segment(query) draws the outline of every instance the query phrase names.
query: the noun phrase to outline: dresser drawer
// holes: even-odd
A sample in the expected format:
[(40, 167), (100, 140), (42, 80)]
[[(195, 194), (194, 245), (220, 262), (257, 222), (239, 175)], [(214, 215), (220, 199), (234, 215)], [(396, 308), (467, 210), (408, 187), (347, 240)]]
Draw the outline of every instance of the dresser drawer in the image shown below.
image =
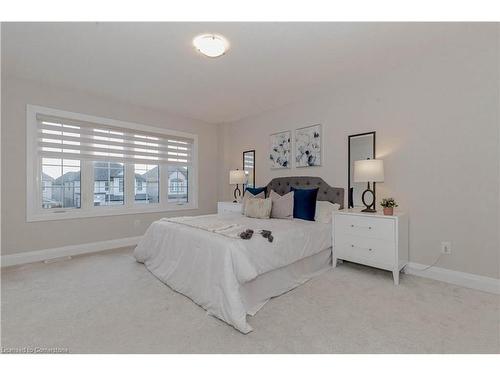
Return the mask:
[(383, 239), (379, 239), (363, 237), (342, 233), (336, 233), (335, 240), (335, 251), (338, 258), (355, 261), (363, 261), (365, 260), (374, 265), (382, 266), (383, 265), (392, 266), (395, 261), (396, 251), (394, 241), (390, 241)]
[(342, 233), (354, 236), (385, 240), (392, 242), (394, 241), (395, 232), (394, 221), (389, 219), (365, 217), (354, 215), (344, 215), (340, 214), (335, 216), (335, 237), (338, 233)]

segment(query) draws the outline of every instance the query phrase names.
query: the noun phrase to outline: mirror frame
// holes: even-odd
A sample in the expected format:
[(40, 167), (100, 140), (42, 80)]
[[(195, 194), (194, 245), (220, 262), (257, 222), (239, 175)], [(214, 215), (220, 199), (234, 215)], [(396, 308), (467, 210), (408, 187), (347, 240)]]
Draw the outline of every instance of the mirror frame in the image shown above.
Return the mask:
[[(253, 160), (254, 164), (253, 171), (253, 184), (254, 186), (252, 186), (253, 188), (255, 187), (255, 176), (256, 164), (255, 153), (255, 149), (251, 150), (249, 150), (243, 151), (242, 155), (242, 159), (243, 165), (242, 163), (242, 168), (245, 172), (245, 154), (248, 153), (253, 153)], [(245, 189), (248, 185), (249, 184), (244, 184)]]
[[(351, 174), (350, 170), (351, 164), (351, 157), (350, 153), (351, 149), (351, 138), (359, 137), (360, 136), (373, 135), (373, 150), (372, 159), (376, 159), (376, 131), (370, 131), (372, 132), (367, 132), (350, 135), (348, 137), (348, 186), (347, 195), (348, 199), (347, 208), (353, 208), (353, 205), (351, 191)], [(374, 203), (376, 204), (375, 200), (376, 194), (376, 184), (374, 181), (373, 183)]]

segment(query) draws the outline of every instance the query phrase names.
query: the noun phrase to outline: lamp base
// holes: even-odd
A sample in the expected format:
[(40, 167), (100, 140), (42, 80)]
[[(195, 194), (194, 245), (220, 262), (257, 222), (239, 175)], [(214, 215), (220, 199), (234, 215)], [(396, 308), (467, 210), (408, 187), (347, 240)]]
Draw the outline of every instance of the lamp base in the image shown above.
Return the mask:
[(241, 189), (240, 191), (239, 187), (237, 183), (233, 196), (234, 194), (234, 199), (233, 203), (237, 203), (239, 198), (241, 197)]
[[(360, 211), (363, 212), (370, 213), (374, 213), (376, 212), (375, 207), (375, 195), (374, 191), (370, 189), (370, 186), (368, 182), (368, 186), (367, 189), (363, 192), (362, 197), (362, 201), (366, 208)], [(372, 196), (372, 202), (369, 204), (366, 203), (365, 198), (366, 194), (368, 194), (369, 192)]]

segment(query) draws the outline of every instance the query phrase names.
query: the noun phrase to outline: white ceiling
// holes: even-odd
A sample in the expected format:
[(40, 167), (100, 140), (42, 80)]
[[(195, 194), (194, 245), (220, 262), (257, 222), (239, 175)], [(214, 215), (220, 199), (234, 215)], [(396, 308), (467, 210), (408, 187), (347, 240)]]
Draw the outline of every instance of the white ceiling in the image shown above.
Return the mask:
[[(2, 31), (3, 67), (7, 76), (15, 76), (113, 97), (127, 102), (163, 110), (212, 123), (229, 122), (296, 101), (353, 79), (390, 70), (394, 66), (439, 49), (450, 35), (466, 28), (465, 24), (301, 23), (10, 23), (4, 24)], [(204, 32), (215, 32), (224, 35), (232, 45), (225, 56), (215, 59), (206, 58), (195, 51), (191, 43), (193, 37)]]

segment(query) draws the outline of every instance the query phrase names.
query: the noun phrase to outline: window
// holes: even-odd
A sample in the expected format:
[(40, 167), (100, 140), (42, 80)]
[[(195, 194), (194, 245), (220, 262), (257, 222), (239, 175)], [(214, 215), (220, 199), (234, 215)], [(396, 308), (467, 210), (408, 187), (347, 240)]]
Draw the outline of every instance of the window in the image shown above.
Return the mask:
[(29, 105), (27, 112), (27, 141), (28, 221), (147, 212), (155, 212), (197, 208), (197, 139), (196, 135), (62, 111)]
[(168, 166), (168, 201), (178, 203), (184, 203), (188, 202), (188, 167), (176, 166)]
[(48, 158), (42, 158), (42, 174), (41, 178), (42, 182), (42, 207), (51, 209), (56, 208), (80, 208), (80, 181), (81, 177), (80, 170), (80, 160), (75, 160)]
[(94, 206), (123, 205), (124, 203), (124, 163), (103, 162), (99, 162), (93, 162), (94, 190)]
[(159, 203), (159, 186), (160, 182), (159, 175), (159, 165), (136, 164), (134, 165), (135, 179), (135, 202), (147, 204), (154, 203), (154, 204)]

